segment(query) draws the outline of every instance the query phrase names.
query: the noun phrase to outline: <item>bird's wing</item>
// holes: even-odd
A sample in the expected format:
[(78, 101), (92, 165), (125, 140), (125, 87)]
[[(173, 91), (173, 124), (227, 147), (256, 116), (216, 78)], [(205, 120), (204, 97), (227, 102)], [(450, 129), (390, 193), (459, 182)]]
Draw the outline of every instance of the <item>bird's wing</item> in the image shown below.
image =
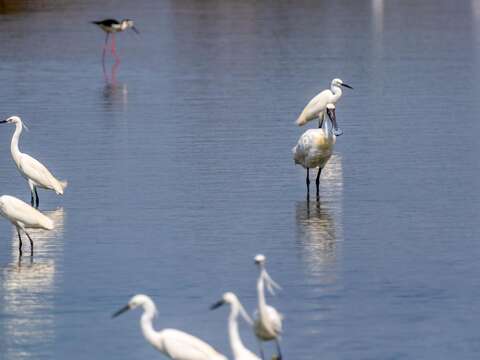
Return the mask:
[(27, 177), (31, 179), (39, 185), (44, 186), (48, 188), (54, 188), (54, 183), (58, 182), (58, 181), (43, 164), (27, 154), (22, 154), (19, 165), (20, 169)]
[(297, 125), (301, 126), (307, 122), (317, 117), (322, 110), (323, 112), (328, 101), (329, 95), (332, 92), (329, 90), (324, 90), (311, 99), (309, 103), (305, 107), (300, 115), (296, 121)]
[(116, 24), (118, 25), (120, 23), (117, 20), (113, 19), (103, 19), (105, 20), (97, 21), (92, 22), (98, 25), (110, 26)]
[(309, 129), (301, 135), (300, 139), (298, 141), (297, 145), (292, 149), (294, 156), (295, 163), (304, 165), (304, 160), (313, 144), (314, 134), (313, 132), (317, 129)]
[(164, 349), (168, 356), (175, 360), (227, 360), (225, 357), (208, 344), (201, 340), (191, 335), (181, 331), (172, 329), (165, 329), (160, 333), (163, 339)]

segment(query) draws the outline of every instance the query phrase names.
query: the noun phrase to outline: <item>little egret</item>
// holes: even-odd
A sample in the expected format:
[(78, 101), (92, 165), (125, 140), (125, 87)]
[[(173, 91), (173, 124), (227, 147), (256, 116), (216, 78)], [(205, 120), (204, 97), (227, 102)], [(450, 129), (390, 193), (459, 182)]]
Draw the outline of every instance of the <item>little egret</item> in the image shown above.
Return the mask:
[(26, 230), (28, 228), (37, 228), (47, 230), (51, 230), (55, 227), (53, 221), (48, 217), (36, 209), (21, 200), (9, 195), (0, 196), (0, 214), (11, 222), (16, 227), (19, 241), (19, 253), (22, 257), (22, 241), (20, 231), (21, 229), (27, 236), (31, 245), (31, 256), (33, 256), (33, 242), (30, 236)]
[(67, 181), (63, 181), (56, 179), (46, 167), (38, 161), (27, 154), (20, 152), (18, 144), (20, 135), (22, 131), (22, 120), (17, 116), (13, 116), (0, 122), (1, 123), (12, 123), (16, 125), (15, 131), (11, 141), (11, 153), (14, 161), (20, 173), (28, 182), (31, 192), (31, 205), (38, 208), (39, 204), (39, 199), (37, 191), (37, 187), (54, 191), (62, 196), (67, 185)]
[(246, 312), (235, 294), (230, 292), (228, 292), (223, 295), (222, 299), (211, 306), (211, 310), (215, 309), (225, 304), (230, 304), (231, 308), (228, 325), (230, 344), (233, 355), (235, 360), (260, 360), (257, 356), (245, 347), (242, 342), (239, 333), (237, 319), (239, 312), (247, 322), (251, 325), (254, 323)]
[(280, 289), (280, 287), (268, 274), (265, 267), (266, 257), (260, 254), (255, 256), (254, 260), (260, 270), (260, 274), (257, 282), (258, 304), (258, 309), (256, 312), (256, 318), (254, 324), (254, 330), (256, 335), (259, 340), (260, 350), (263, 360), (264, 356), (261, 342), (275, 340), (278, 353), (277, 359), (281, 360), (282, 358), (279, 341), (279, 337), (282, 331), (282, 315), (274, 308), (266, 304), (264, 289), (265, 285), (271, 294), (274, 295), (274, 288)]
[(106, 32), (105, 44), (104, 45), (102, 57), (102, 62), (104, 62), (105, 54), (108, 44), (109, 35), (112, 34), (112, 38), (111, 53), (115, 58), (116, 62), (119, 62), (119, 58), (117, 54), (116, 54), (115, 33), (123, 31), (130, 28), (138, 34), (139, 32), (135, 26), (133, 21), (129, 19), (124, 19), (120, 21), (120, 22), (114, 19), (105, 19), (103, 20), (90, 22), (93, 24), (97, 25)]
[(336, 141), (336, 136), (332, 129), (331, 122), (334, 128), (336, 123), (335, 108), (334, 104), (328, 104), (326, 107), (326, 111), (330, 120), (326, 119), (321, 121), (321, 127), (318, 129), (310, 129), (302, 134), (297, 144), (292, 150), (294, 157), (295, 164), (299, 164), (307, 169), (306, 185), (307, 183), (307, 194), (309, 194), (309, 186), (310, 182), (309, 177), (309, 169), (317, 167), (319, 168), (316, 180), (317, 197), (319, 193), (319, 186), (320, 176), (322, 169), (326, 164), (330, 158), (333, 152), (333, 148)]
[[(306, 106), (296, 121), (296, 124), (299, 126), (305, 125), (309, 121), (314, 119), (319, 118), (319, 125), (324, 120), (325, 116), (325, 112), (327, 104), (334, 104), (340, 99), (342, 95), (342, 91), (341, 87), (346, 87), (352, 89), (352, 87), (344, 83), (341, 79), (336, 78), (331, 81), (331, 88), (324, 90), (315, 96)], [(335, 135), (339, 136), (343, 133), (334, 123), (335, 131)]]
[(142, 306), (144, 311), (141, 317), (140, 325), (144, 336), (153, 347), (173, 360), (227, 360), (227, 358), (205, 342), (191, 335), (181, 331), (173, 329), (166, 329), (156, 332), (152, 323), (154, 318), (157, 314), (157, 310), (155, 305), (151, 298), (142, 294), (133, 296), (128, 304), (113, 314), (113, 318), (129, 310)]

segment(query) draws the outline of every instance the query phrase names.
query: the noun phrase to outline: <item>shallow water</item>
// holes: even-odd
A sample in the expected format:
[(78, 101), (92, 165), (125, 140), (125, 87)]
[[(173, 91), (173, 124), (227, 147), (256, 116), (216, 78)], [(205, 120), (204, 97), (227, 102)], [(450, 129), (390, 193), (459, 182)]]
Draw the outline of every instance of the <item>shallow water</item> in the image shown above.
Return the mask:
[[(150, 294), (160, 307), (156, 328), (176, 327), (198, 335), (231, 357), (226, 332), (227, 309), (209, 312), (207, 307), (229, 289), (236, 292), (249, 311), (256, 307), (254, 254), (267, 254), (269, 272), (284, 290), (269, 301), (285, 314), (283, 345), (284, 359), (407, 359), (475, 358), (480, 351), (477, 303), (480, 296), (479, 200), (478, 124), (480, 51), (480, 1), (302, 1), (298, 2), (166, 1), (43, 2), (13, 9), (1, 5), (0, 116), (20, 114), (31, 129), (22, 135), (21, 148), (46, 163), (59, 178), (68, 178), (69, 186), (64, 197), (40, 190), (40, 207), (53, 217), (58, 227), (52, 232), (32, 231), (36, 247), (35, 257), (18, 258), (16, 233), (8, 222), (0, 221), (0, 359), (140, 359), (161, 357), (144, 341), (138, 326), (139, 311), (111, 321), (110, 315), (136, 293)], [(337, 76), (356, 88), (345, 92), (336, 113), (344, 133), (322, 177), (320, 201), (306, 201), (303, 170), (292, 163), (291, 150), (303, 130), (292, 123), (308, 100)], [(104, 34), (87, 22), (111, 16), (134, 18), (142, 35), (120, 33), (116, 42), (122, 61), (115, 69), (109, 56), (106, 81), (100, 65)], [(0, 139), (4, 151), (0, 159), (0, 192), (29, 200), (28, 184), (19, 176), (10, 157), (9, 144), (13, 128), (3, 124)], [(244, 325), (240, 331), (247, 347), (256, 349), (256, 341)]]

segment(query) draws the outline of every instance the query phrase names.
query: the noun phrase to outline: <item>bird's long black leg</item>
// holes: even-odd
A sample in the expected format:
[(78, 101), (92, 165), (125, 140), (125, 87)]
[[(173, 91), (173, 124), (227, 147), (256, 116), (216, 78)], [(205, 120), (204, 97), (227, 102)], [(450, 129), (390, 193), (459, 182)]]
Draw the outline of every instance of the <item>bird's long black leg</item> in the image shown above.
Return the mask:
[(319, 128), (321, 128), (323, 124), (323, 122), (325, 118), (325, 110), (321, 116), (319, 116)]
[(19, 255), (21, 258), (22, 254), (22, 242), (20, 232), (18, 227), (17, 226), (17, 231), (19, 242)]
[(317, 198), (319, 194), (320, 175), (322, 170), (323, 169), (319, 167), (316, 179), (316, 184)]
[(39, 204), (39, 199), (37, 191), (37, 189), (35, 186), (34, 189), (36, 200), (36, 206), (35, 206), (38, 210)]
[(278, 353), (277, 360), (282, 360), (283, 356), (282, 358), (282, 355), (279, 342), (278, 339), (275, 339), (277, 350)]
[(309, 174), (309, 168), (307, 168), (306, 184), (307, 186), (307, 196), (309, 193), (309, 187), (310, 183)]
[(264, 355), (263, 349), (262, 347), (262, 343), (259, 339), (258, 342), (261, 358), (263, 360), (265, 360)]
[(33, 241), (28, 233), (24, 230), (24, 231), (28, 238), (30, 242), (31, 248), (31, 256), (33, 256), (33, 250), (34, 246)]
[(31, 191), (31, 206), (33, 207), (35, 206), (34, 199), (34, 194), (32, 190)]

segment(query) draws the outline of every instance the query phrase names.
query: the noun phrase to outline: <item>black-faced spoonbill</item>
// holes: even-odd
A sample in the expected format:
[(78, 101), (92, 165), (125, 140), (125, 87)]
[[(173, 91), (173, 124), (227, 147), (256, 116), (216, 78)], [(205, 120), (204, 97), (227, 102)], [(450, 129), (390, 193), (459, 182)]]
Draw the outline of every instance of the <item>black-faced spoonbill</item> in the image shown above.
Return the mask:
[(116, 62), (119, 62), (119, 58), (117, 54), (116, 54), (115, 33), (123, 31), (130, 28), (138, 34), (139, 32), (135, 26), (133, 21), (129, 19), (124, 19), (120, 21), (120, 22), (114, 19), (105, 19), (103, 20), (90, 22), (93, 24), (97, 25), (106, 32), (106, 36), (102, 56), (102, 63), (105, 58), (105, 54), (108, 44), (109, 35), (112, 34), (112, 38), (111, 51), (112, 54), (115, 58)]
[(242, 342), (239, 334), (237, 318), (240, 313), (248, 324), (253, 325), (253, 322), (246, 312), (235, 294), (231, 292), (223, 293), (222, 299), (211, 306), (211, 310), (215, 309), (225, 304), (229, 304), (231, 308), (230, 312), (228, 325), (230, 345), (235, 360), (261, 360), (256, 355), (245, 347)]
[(173, 329), (166, 329), (159, 331), (155, 331), (152, 322), (157, 313), (156, 307), (151, 298), (146, 295), (139, 294), (132, 297), (128, 304), (113, 314), (113, 318), (131, 309), (142, 307), (144, 312), (142, 313), (140, 324), (144, 336), (153, 347), (164, 354), (168, 357), (174, 360), (227, 360), (227, 358), (205, 342), (187, 333)]
[[(345, 84), (341, 79), (336, 78), (331, 81), (331, 88), (324, 90), (315, 96), (306, 106), (296, 121), (297, 126), (301, 126), (314, 119), (319, 118), (319, 127), (321, 126), (321, 122), (325, 119), (325, 112), (327, 104), (331, 104), (335, 105), (342, 95), (342, 91), (341, 87), (345, 87), (353, 89), (350, 85)], [(339, 136), (343, 133), (334, 123), (335, 131), (335, 135)]]
[(302, 134), (297, 144), (292, 150), (294, 157), (295, 164), (299, 164), (304, 167), (307, 171), (306, 183), (307, 187), (307, 195), (309, 192), (309, 186), (310, 182), (309, 175), (309, 169), (318, 167), (319, 168), (316, 180), (317, 197), (319, 193), (319, 184), (321, 171), (331, 157), (336, 140), (336, 136), (332, 128), (334, 128), (336, 123), (335, 110), (335, 106), (331, 104), (326, 105), (326, 110), (329, 119), (325, 119), (320, 123), (321, 127), (318, 129), (310, 129)]
[(1, 123), (12, 123), (16, 125), (16, 128), (11, 141), (11, 153), (14, 161), (20, 173), (28, 182), (31, 192), (31, 205), (38, 208), (39, 204), (39, 199), (37, 191), (37, 187), (54, 191), (58, 194), (62, 196), (67, 185), (67, 181), (57, 180), (44, 165), (32, 157), (27, 154), (20, 152), (18, 144), (20, 135), (22, 131), (22, 120), (17, 116), (13, 116), (0, 122)]
[(258, 304), (258, 308), (255, 315), (254, 330), (256, 335), (259, 340), (260, 350), (263, 360), (264, 356), (261, 342), (275, 340), (278, 353), (277, 359), (281, 360), (282, 358), (279, 342), (279, 338), (282, 331), (282, 315), (274, 308), (266, 304), (264, 288), (266, 285), (270, 293), (274, 296), (274, 288), (280, 289), (280, 287), (268, 274), (265, 267), (266, 257), (263, 255), (259, 254), (255, 256), (254, 260), (260, 271), (259, 277), (257, 281)]
[(9, 195), (0, 196), (0, 214), (11, 222), (16, 227), (19, 240), (19, 255), (22, 256), (22, 241), (20, 231), (21, 230), (26, 234), (30, 242), (31, 248), (31, 256), (33, 256), (33, 242), (30, 236), (26, 230), (28, 228), (37, 228), (47, 230), (51, 230), (55, 227), (53, 221), (48, 217), (36, 209), (21, 200)]

